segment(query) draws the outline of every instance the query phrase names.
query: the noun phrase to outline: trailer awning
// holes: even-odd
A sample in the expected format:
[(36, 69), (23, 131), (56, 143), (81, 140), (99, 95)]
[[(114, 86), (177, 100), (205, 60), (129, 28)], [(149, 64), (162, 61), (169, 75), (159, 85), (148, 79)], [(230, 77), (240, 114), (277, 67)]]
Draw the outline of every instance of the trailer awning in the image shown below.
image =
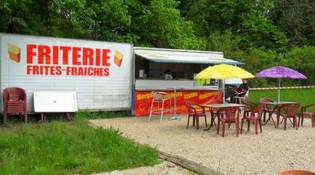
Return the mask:
[(168, 49), (157, 48), (135, 47), (134, 50), (135, 54), (146, 59), (154, 62), (167, 63), (185, 63), (206, 64), (227, 64), (240, 65), (245, 63), (224, 58), (223, 53), (223, 52), (204, 51), (190, 50)]

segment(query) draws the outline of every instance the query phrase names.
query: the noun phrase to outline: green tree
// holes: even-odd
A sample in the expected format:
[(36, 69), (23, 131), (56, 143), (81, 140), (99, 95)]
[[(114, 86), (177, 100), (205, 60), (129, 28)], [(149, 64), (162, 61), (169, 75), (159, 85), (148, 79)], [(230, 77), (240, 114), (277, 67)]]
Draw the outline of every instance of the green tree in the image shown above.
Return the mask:
[(122, 42), (126, 41), (126, 37), (128, 36), (129, 28), (131, 24), (131, 17), (128, 13), (128, 7), (124, 1), (125, 0), (111, 0), (107, 1), (99, 0), (87, 0), (86, 7), (90, 12), (88, 19), (91, 21), (85, 25), (90, 29), (90, 34), (92, 38), (97, 40), (116, 41)]
[(240, 46), (240, 37), (236, 36), (235, 37), (231, 31), (227, 31), (221, 34), (220, 32), (212, 32), (208, 39), (207, 48), (207, 50), (221, 51), (224, 53), (224, 57), (232, 59), (243, 62), (246, 62), (246, 53), (240, 49), (239, 44)]
[(1, 32), (49, 36), (73, 38), (80, 38), (113, 41), (124, 41), (127, 34), (130, 23), (131, 17), (128, 13), (128, 7), (125, 5), (123, 0), (113, 0), (109, 1), (93, 0), (35, 0), (37, 1), (29, 0), (20, 1), (14, 0), (13, 1), (5, 0), (0, 2), (0, 6)]
[(272, 6), (272, 0), (267, 0), (263, 1), (257, 0), (254, 1), (250, 0), (241, 0), (237, 1), (229, 0), (220, 1), (212, 0), (200, 0), (198, 1), (186, 0), (181, 3), (182, 14), (185, 18), (194, 22), (194, 29), (198, 32), (199, 36), (204, 36), (208, 37), (212, 32), (218, 32), (223, 33), (226, 31), (230, 31), (235, 35), (240, 36), (240, 48), (245, 51), (254, 48), (271, 49), (279, 51), (286, 51), (287, 39), (284, 33), (279, 30), (276, 26), (274, 26), (270, 20), (266, 18), (266, 15)]
[(296, 46), (315, 45), (315, 1), (313, 0), (278, 0), (274, 2), (274, 6), (268, 14), (269, 19), (271, 19), (276, 26), (286, 33), (286, 34), (289, 39), (289, 44), (291, 47)]
[(132, 16), (132, 20), (130, 28), (130, 32), (139, 39), (135, 43), (136, 45), (169, 48), (197, 49), (205, 50), (205, 43), (203, 38), (198, 38), (195, 34), (191, 22), (185, 20), (180, 16), (180, 12), (177, 7), (179, 3), (174, 0), (152, 0), (148, 1), (136, 0), (127, 1), (129, 8), (129, 12)]
[(127, 30), (130, 24), (130, 20), (131, 18), (128, 14), (128, 9), (122, 0), (100, 1), (102, 0), (54, 0), (50, 8), (52, 15), (51, 19), (53, 24), (52, 27), (52, 36), (57, 36), (62, 37), (73, 38), (92, 39), (96, 40), (117, 41), (124, 41)]
[(137, 45), (172, 48), (197, 49), (205, 50), (205, 43), (203, 38), (196, 36), (191, 23), (180, 16), (178, 8), (178, 2), (174, 0), (109, 0), (107, 1), (99, 0), (25, 0), (21, 1), (15, 0), (2, 0), (0, 6), (0, 12), (1, 32), (61, 37), (124, 42), (130, 42)]
[(315, 83), (315, 61), (314, 63), (315, 57), (315, 47), (313, 46), (305, 46), (301, 47), (297, 47), (293, 48), (288, 52), (285, 55), (285, 60), (284, 64), (297, 70), (307, 76), (307, 80), (304, 80), (300, 82), (304, 85), (314, 85)]
[(26, 0), (20, 2), (15, 0), (13, 1), (8, 0), (4, 0), (0, 2), (0, 10), (1, 30), (2, 32), (13, 33), (29, 33), (33, 31), (29, 28), (27, 17), (28, 19), (29, 11), (28, 4), (32, 3), (31, 2)]
[(10, 20), (10, 14), (9, 14), (11, 10), (9, 4), (8, 0), (3, 0), (1, 1), (0, 2), (0, 30), (2, 32), (7, 32), (8, 28), (8, 24)]
[[(256, 49), (251, 49), (246, 56), (247, 61), (244, 68), (254, 74), (258, 73), (259, 72), (264, 69), (269, 68), (273, 66), (282, 65), (283, 58), (283, 54), (278, 54), (277, 52), (270, 50), (261, 49), (255, 48)], [(277, 86), (277, 79), (257, 78), (255, 78), (250, 81), (252, 87), (268, 87), (273, 86), (271, 87)]]
[(209, 36), (213, 32), (217, 32), (217, 31), (222, 33), (227, 30), (231, 30), (234, 34), (238, 28), (242, 21), (248, 17), (251, 7), (252, 1), (248, 0), (242, 0), (238, 1), (228, 0), (221, 1), (211, 0), (182, 0), (180, 7), (182, 15), (185, 19), (193, 21), (195, 25), (195, 30), (199, 32), (197, 33), (204, 36)]
[(52, 15), (50, 19), (52, 22), (51, 31), (52, 29), (51, 35), (53, 36), (71, 38), (87, 38), (88, 34), (88, 29), (84, 28), (83, 22), (88, 21), (87, 19), (89, 10), (85, 11), (86, 0), (56, 0), (55, 1), (54, 0), (49, 8), (49, 10)]
[(241, 48), (245, 50), (249, 48), (251, 49), (258, 48), (269, 50), (274, 50), (280, 52), (286, 52), (288, 40), (285, 34), (279, 30), (276, 26), (272, 25), (271, 21), (267, 20), (265, 16), (261, 16), (257, 14), (257, 16), (254, 15), (245, 21), (241, 24), (241, 30), (237, 33), (240, 35), (241, 39)]

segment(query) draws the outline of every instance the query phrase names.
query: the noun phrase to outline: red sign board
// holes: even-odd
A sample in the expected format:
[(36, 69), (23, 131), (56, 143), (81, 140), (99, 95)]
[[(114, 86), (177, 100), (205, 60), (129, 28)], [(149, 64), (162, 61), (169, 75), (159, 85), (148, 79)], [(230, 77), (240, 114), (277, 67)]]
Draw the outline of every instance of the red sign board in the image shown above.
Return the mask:
[[(193, 101), (199, 104), (206, 104), (215, 103), (219, 101), (220, 97), (222, 97), (222, 93), (218, 94), (218, 91), (211, 90), (207, 91), (203, 90), (177, 90), (176, 93), (176, 113), (180, 114), (185, 113), (187, 113), (187, 109), (185, 103), (187, 101)], [(150, 111), (151, 104), (153, 96), (151, 91), (141, 91), (137, 90), (135, 91), (134, 108), (134, 115), (139, 116), (149, 115)], [(164, 96), (166, 97), (170, 97), (172, 101), (172, 105), (174, 105), (175, 92), (170, 90), (164, 90), (162, 91), (168, 93)], [(165, 105), (166, 109), (170, 105), (169, 102), (166, 102)]]

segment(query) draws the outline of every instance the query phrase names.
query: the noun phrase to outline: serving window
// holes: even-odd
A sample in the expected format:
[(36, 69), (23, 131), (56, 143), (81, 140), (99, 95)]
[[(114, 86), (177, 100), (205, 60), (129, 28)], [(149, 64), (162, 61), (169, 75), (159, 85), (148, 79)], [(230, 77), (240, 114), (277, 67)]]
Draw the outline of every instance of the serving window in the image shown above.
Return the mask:
[(202, 70), (208, 66), (208, 65), (203, 64), (199, 64), (175, 63), (163, 63), (150, 61), (140, 57), (136, 57), (136, 66), (135, 68), (136, 78), (155, 79), (164, 79), (185, 80), (193, 80), (195, 74), (200, 72)]

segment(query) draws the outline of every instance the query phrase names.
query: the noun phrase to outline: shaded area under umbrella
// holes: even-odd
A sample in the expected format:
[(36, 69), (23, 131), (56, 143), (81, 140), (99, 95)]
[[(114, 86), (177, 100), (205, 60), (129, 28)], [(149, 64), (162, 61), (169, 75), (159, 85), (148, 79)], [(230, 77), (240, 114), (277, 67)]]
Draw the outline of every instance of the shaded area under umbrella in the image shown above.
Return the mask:
[(281, 66), (276, 66), (269, 68), (265, 69), (260, 72), (256, 74), (255, 73), (255, 77), (260, 78), (278, 78), (278, 102), (280, 102), (280, 89), (281, 79), (285, 78), (294, 79), (306, 79), (308, 78), (299, 72), (293, 69), (287, 67)]
[[(239, 67), (231, 65), (223, 64), (218, 64), (220, 65), (210, 66), (203, 70), (195, 76), (195, 80), (206, 80), (213, 79), (222, 80), (222, 85), (224, 88), (225, 84), (225, 80), (227, 79), (236, 78), (246, 79), (250, 78), (254, 78), (254, 75)], [(223, 101), (225, 104), (225, 93), (223, 90)]]

